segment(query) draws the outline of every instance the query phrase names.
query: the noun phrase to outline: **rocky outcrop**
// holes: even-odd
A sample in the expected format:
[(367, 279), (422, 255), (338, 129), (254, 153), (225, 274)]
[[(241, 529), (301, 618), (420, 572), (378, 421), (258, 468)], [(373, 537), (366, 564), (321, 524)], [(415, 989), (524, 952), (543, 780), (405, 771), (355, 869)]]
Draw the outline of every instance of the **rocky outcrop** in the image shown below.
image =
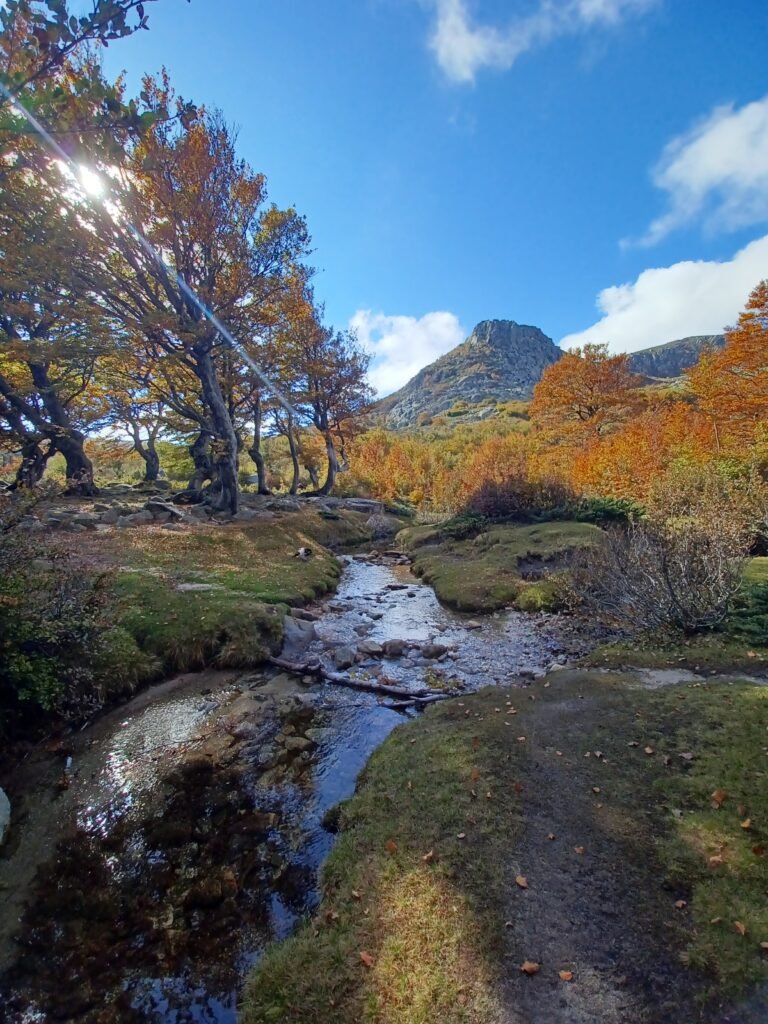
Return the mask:
[(721, 348), (725, 343), (725, 336), (721, 334), (706, 336), (692, 336), (670, 342), (633, 353), (630, 357), (630, 366), (633, 371), (649, 378), (667, 379), (681, 376), (686, 370), (695, 365), (704, 351), (711, 348)]
[(522, 325), (510, 320), (487, 320), (478, 324), (465, 342), (419, 372), (404, 388), (383, 400), (378, 407), (388, 426), (397, 429), (415, 425), (433, 416), (449, 411), (456, 403), (479, 404), (487, 400), (504, 401), (530, 398), (533, 388), (546, 368), (560, 358), (562, 350), (537, 327)]

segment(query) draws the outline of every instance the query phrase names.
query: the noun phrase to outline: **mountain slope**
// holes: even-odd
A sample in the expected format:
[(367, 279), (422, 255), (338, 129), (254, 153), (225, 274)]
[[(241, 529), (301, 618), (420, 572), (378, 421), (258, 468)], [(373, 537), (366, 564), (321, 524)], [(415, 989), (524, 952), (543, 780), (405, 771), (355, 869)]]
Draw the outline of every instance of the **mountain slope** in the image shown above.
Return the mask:
[(684, 371), (694, 365), (706, 348), (721, 348), (725, 342), (725, 336), (721, 334), (708, 336), (692, 336), (670, 342), (633, 353), (630, 357), (630, 366), (633, 371), (648, 377), (661, 378), (672, 378), (681, 376)]
[[(484, 403), (529, 399), (544, 370), (562, 356), (563, 351), (537, 327), (519, 324), (510, 320), (487, 320), (479, 323), (464, 342), (423, 369), (402, 388), (376, 403), (376, 411), (391, 429), (409, 428), (447, 411), (460, 402), (475, 407)], [(630, 368), (649, 379), (666, 379), (678, 377), (698, 360), (705, 347), (723, 347), (724, 335), (687, 337), (630, 354)]]
[(474, 405), (490, 399), (501, 401), (529, 398), (545, 368), (561, 357), (563, 351), (538, 328), (504, 320), (481, 321), (465, 342), (423, 369), (402, 388), (378, 403), (378, 411), (386, 416), (387, 425), (396, 429), (415, 425), (420, 418), (434, 416), (449, 409), (458, 401)]

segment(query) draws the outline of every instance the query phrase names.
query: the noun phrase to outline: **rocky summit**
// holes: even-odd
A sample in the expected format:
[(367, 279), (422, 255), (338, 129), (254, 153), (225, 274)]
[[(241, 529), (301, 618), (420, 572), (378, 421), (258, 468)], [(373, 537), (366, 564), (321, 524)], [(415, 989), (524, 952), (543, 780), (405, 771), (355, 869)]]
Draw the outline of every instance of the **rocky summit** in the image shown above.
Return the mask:
[(518, 324), (510, 320), (487, 320), (479, 323), (463, 343), (422, 370), (400, 390), (382, 400), (378, 408), (386, 417), (387, 425), (395, 429), (416, 425), (463, 402), (475, 406), (489, 400), (504, 401), (530, 398), (534, 387), (545, 369), (562, 356), (562, 350), (537, 327)]
[[(529, 399), (544, 370), (562, 356), (563, 350), (537, 327), (519, 324), (511, 320), (486, 320), (480, 322), (464, 342), (423, 369), (402, 388), (377, 403), (376, 410), (390, 429), (403, 429), (429, 423), (432, 417), (471, 406), (475, 420), (492, 414), (496, 403)], [(649, 380), (677, 378), (696, 363), (705, 349), (723, 347), (725, 335), (687, 337), (631, 353), (629, 361), (630, 369)]]

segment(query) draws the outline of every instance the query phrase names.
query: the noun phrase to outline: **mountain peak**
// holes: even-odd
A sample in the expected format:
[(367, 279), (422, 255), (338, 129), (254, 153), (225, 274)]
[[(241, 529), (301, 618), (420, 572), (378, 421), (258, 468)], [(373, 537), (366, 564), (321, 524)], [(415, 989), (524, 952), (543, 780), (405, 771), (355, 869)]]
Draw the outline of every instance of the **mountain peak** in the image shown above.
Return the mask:
[(390, 426), (396, 428), (407, 427), (451, 409), (458, 401), (474, 405), (488, 400), (505, 401), (530, 398), (535, 385), (548, 365), (557, 361), (563, 353), (557, 345), (537, 327), (519, 324), (512, 320), (484, 320), (479, 323), (463, 343), (422, 370), (401, 389), (383, 400), (379, 405)]

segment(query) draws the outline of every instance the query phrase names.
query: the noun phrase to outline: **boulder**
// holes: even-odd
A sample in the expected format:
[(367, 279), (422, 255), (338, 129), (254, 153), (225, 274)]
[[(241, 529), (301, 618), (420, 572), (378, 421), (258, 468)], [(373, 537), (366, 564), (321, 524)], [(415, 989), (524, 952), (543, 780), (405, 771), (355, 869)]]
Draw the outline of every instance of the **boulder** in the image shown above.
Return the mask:
[(282, 656), (291, 659), (304, 653), (309, 646), (317, 637), (314, 622), (297, 619), (287, 615), (283, 623), (283, 639)]
[(408, 646), (407, 641), (400, 639), (391, 639), (384, 642), (383, 646), (384, 654), (390, 658), (399, 658), (404, 654)]
[(2, 845), (10, 828), (11, 806), (7, 796), (2, 788), (0, 788), (0, 846)]
[(432, 660), (438, 659), (447, 653), (449, 649), (446, 645), (437, 643), (426, 643), (421, 648), (421, 653), (424, 658)]
[(334, 662), (337, 668), (343, 670), (352, 667), (355, 663), (356, 658), (355, 653), (349, 646), (342, 646), (335, 651), (334, 656)]
[(144, 510), (148, 511), (154, 518), (159, 519), (162, 515), (168, 519), (181, 519), (182, 515), (178, 508), (167, 502), (156, 499), (149, 499), (144, 506)]
[(300, 753), (309, 752), (315, 749), (316, 745), (315, 741), (305, 736), (290, 736), (285, 739), (284, 746), (287, 751), (294, 753)]
[(146, 525), (152, 522), (154, 518), (151, 512), (145, 509), (136, 512), (127, 517), (131, 520), (131, 524), (137, 526)]
[(117, 523), (121, 513), (115, 508), (110, 508), (101, 515), (101, 521), (103, 524), (112, 525)]
[(370, 656), (381, 656), (384, 652), (383, 646), (378, 642), (371, 640), (366, 640), (358, 645), (358, 651), (363, 654)]

